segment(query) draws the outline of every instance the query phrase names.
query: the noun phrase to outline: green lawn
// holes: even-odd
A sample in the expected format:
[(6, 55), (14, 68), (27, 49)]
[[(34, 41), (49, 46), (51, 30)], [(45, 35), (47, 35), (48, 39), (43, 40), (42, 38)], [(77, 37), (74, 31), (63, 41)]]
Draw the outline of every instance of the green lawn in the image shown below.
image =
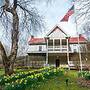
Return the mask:
[[(67, 76), (69, 77), (61, 76), (63, 77), (59, 76), (61, 77), (55, 77), (49, 80), (44, 82), (45, 83), (41, 83), (37, 88), (28, 88), (25, 90), (90, 90), (90, 88), (88, 88), (82, 87), (77, 84), (77, 72), (75, 71), (69, 71)], [(69, 83), (67, 87), (65, 80), (66, 82), (66, 78), (67, 78), (69, 79)]]

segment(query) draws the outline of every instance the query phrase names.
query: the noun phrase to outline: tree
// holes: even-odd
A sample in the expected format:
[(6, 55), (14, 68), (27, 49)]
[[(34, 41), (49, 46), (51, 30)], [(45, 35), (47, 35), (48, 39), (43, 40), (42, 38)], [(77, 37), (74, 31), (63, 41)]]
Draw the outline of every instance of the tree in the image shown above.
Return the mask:
[[(40, 0), (4, 0), (4, 4), (5, 5), (1, 6), (0, 10), (0, 14), (1, 20), (4, 26), (8, 33), (8, 31), (9, 31), (11, 38), (11, 49), (10, 54), (8, 57), (3, 46), (1, 42), (0, 43), (0, 49), (2, 57), (4, 68), (5, 66), (5, 74), (8, 75), (6, 74), (11, 75), (14, 71), (14, 65), (17, 54), (18, 48), (18, 44), (19, 40), (20, 30), (25, 30), (23, 29), (30, 31), (31, 29), (36, 30), (38, 30), (38, 28), (40, 29), (43, 25), (43, 21), (39, 14), (38, 13), (36, 8), (31, 5), (38, 1)], [(50, 0), (45, 0), (48, 1)]]
[(86, 37), (89, 43), (90, 41), (90, 21), (88, 21), (82, 25), (82, 31), (83, 33)]
[[(78, 28), (80, 28), (83, 30), (81, 31), (79, 32), (82, 33), (84, 32), (86, 35), (88, 31), (89, 33), (90, 29), (89, 31), (90, 25), (89, 26), (90, 18), (90, 0), (76, 0), (75, 7), (75, 9), (76, 13), (75, 11), (77, 23), (78, 24)], [(83, 27), (84, 28), (82, 28), (82, 27)], [(88, 35), (89, 37), (89, 34)]]

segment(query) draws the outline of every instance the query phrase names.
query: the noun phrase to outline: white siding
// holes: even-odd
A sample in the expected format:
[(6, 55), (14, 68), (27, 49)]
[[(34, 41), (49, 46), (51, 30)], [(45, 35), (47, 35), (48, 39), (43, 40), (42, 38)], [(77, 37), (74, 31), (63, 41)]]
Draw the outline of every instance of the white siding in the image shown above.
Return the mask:
[(41, 52), (42, 51), (46, 51), (46, 45), (30, 45), (29, 48), (28, 52), (37, 51), (35, 52), (39, 51), (39, 46), (43, 47), (42, 48)]
[(70, 44), (71, 51), (74, 52), (78, 52), (78, 44)]
[(53, 32), (48, 36), (52, 39), (55, 38), (56, 39), (61, 38), (65, 38), (66, 36), (64, 33), (57, 28), (53, 31), (55, 32)]

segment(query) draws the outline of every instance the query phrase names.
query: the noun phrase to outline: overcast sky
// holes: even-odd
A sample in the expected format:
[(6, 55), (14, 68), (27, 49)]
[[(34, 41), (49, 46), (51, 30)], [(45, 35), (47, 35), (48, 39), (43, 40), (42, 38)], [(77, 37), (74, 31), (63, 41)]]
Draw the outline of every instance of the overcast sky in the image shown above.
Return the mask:
[(47, 6), (46, 4), (45, 6), (45, 3), (40, 4), (42, 5), (38, 5), (39, 10), (41, 14), (41, 15), (45, 16), (45, 20), (47, 28), (47, 32), (50, 30), (57, 24), (68, 34), (72, 36), (75, 36), (76, 34), (76, 32), (74, 20), (74, 14), (70, 17), (68, 22), (60, 22), (60, 21), (67, 12), (71, 7), (72, 5), (71, 0), (55, 0), (53, 3)]
[[(73, 15), (70, 17), (68, 22), (60, 22), (60, 21), (67, 12), (71, 7), (72, 5), (71, 0), (55, 0), (55, 1), (48, 5), (47, 6), (44, 2), (42, 3), (38, 2), (40, 3), (37, 3), (37, 7), (39, 12), (45, 19), (44, 19), (46, 23), (46, 33), (48, 33), (48, 31), (52, 29), (54, 26), (58, 24), (65, 32), (71, 36), (75, 36), (76, 34), (75, 25), (73, 16), (74, 18), (74, 15)], [(4, 28), (1, 27), (1, 23), (0, 26), (0, 38), (2, 35), (2, 29)], [(0, 0), (0, 4), (2, 1), (4, 0)]]

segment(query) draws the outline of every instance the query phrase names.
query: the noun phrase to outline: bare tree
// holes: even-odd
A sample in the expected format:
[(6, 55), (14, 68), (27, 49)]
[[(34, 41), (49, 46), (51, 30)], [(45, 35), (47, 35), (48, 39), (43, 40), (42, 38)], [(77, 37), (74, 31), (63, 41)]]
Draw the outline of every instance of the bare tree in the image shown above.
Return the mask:
[[(11, 36), (11, 47), (10, 54), (8, 57), (3, 46), (1, 42), (0, 43), (0, 49), (2, 57), (4, 68), (5, 66), (5, 74), (8, 75), (6, 74), (10, 75), (14, 72), (13, 70), (16, 57), (17, 56), (18, 46), (20, 31), (23, 30), (21, 31), (26, 30), (28, 31), (33, 30), (37, 30), (41, 28), (42, 28), (43, 24), (43, 20), (42, 19), (38, 13), (36, 8), (31, 5), (38, 1), (43, 1), (41, 0), (4, 0), (3, 6), (1, 6), (0, 11), (0, 15), (1, 21), (4, 26), (6, 30), (6, 31), (10, 33), (9, 35)], [(48, 2), (51, 0), (44, 0)]]
[(83, 33), (86, 37), (89, 43), (90, 41), (90, 21), (88, 21), (82, 25), (82, 35)]
[(78, 27), (82, 27), (82, 25), (87, 24), (85, 23), (90, 22), (90, 0), (75, 0), (75, 13), (78, 26)]

